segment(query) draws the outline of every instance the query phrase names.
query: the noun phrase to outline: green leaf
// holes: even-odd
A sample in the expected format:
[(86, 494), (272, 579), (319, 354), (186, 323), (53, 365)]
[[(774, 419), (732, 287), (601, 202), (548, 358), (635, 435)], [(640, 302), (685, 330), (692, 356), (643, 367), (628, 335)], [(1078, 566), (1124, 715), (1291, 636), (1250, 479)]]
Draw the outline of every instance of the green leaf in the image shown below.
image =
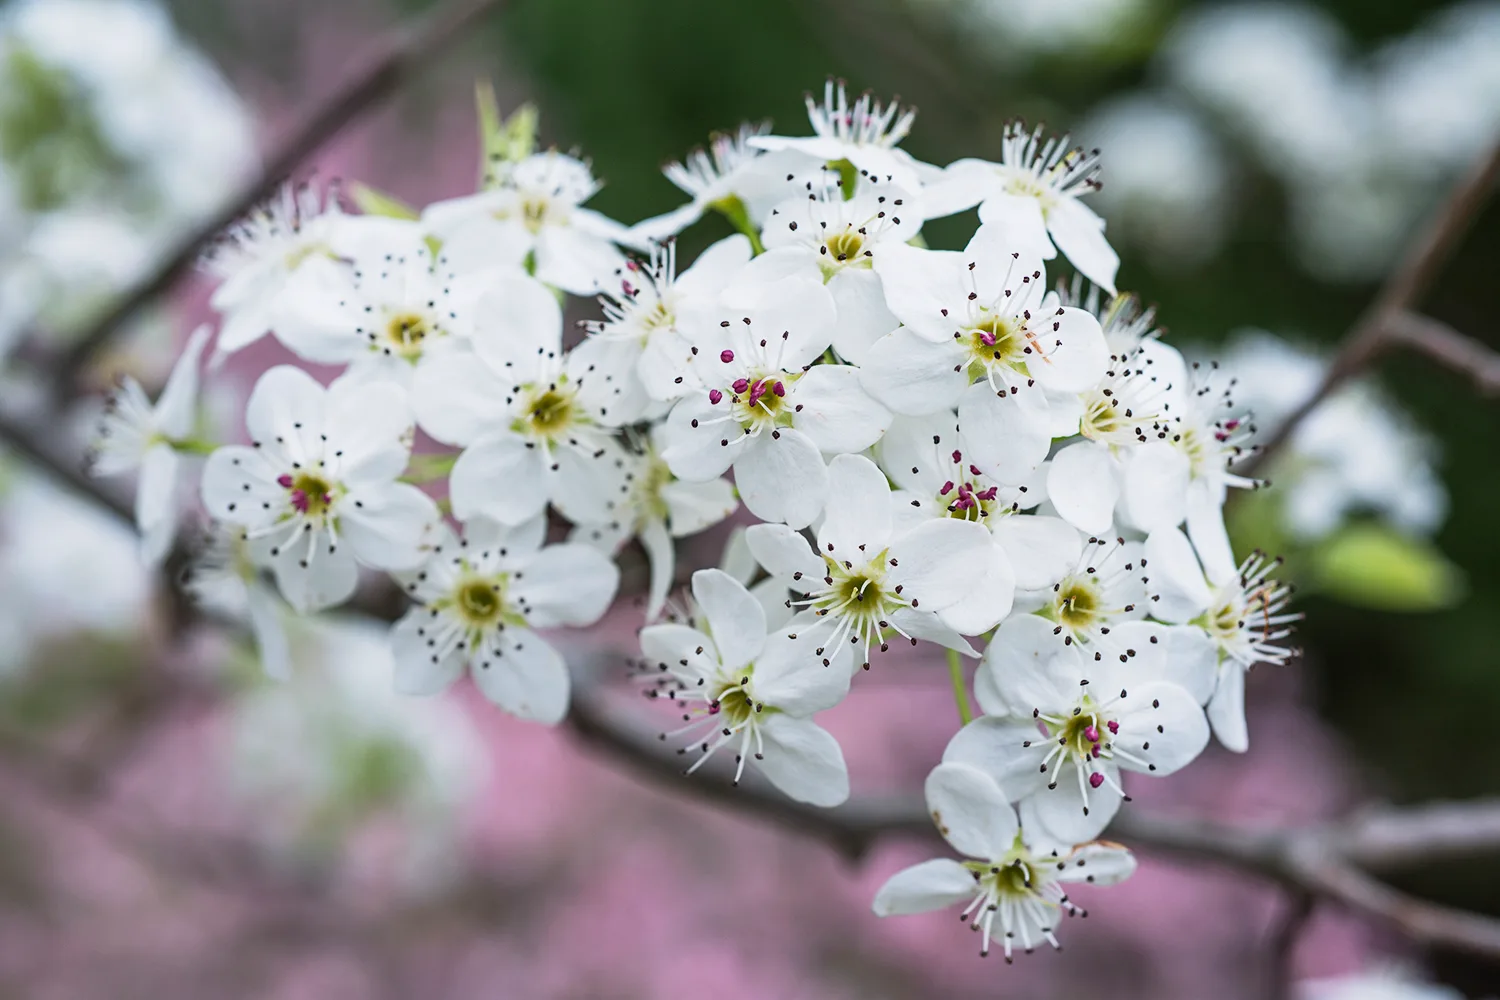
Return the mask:
[(354, 183), (351, 189), (353, 200), (364, 214), (416, 221), (419, 217), (417, 210), (392, 196), (360, 183)]
[(1465, 589), (1463, 574), (1430, 540), (1405, 535), (1386, 525), (1368, 522), (1351, 525), (1325, 540), (1311, 554), (1310, 565), (1314, 585), (1326, 594), (1348, 603), (1392, 611), (1429, 611), (1449, 607), (1460, 601)]
[(539, 114), (535, 106), (526, 103), (517, 108), (508, 119), (501, 119), (493, 85), (486, 81), (476, 83), (476, 100), (481, 142), (481, 186), (486, 188), (495, 186), (499, 180), (497, 169), (500, 164), (518, 162), (532, 154), (535, 148)]

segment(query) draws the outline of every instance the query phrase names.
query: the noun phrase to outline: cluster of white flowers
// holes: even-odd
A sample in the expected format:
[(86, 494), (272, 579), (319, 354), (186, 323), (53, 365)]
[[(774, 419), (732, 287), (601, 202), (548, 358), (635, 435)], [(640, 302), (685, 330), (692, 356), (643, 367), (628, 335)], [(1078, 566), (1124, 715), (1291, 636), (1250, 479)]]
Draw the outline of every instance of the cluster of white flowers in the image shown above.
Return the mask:
[[(999, 162), (920, 163), (898, 147), (915, 114), (831, 84), (808, 108), (814, 136), (784, 138), (750, 126), (666, 172), (693, 202), (629, 229), (583, 206), (598, 186), (585, 161), (511, 141), (488, 162), (482, 191), (402, 216), (348, 213), (312, 191), (289, 192), (232, 232), (211, 262), (220, 274), (221, 354), (271, 331), (298, 360), (344, 369), (327, 388), (295, 364), (262, 374), (245, 409), (247, 440), (209, 454), (199, 492), (221, 538), (194, 585), (220, 607), (244, 606), (283, 669), (267, 575), (296, 612), (313, 613), (350, 599), (362, 569), (392, 574), (411, 602), (391, 636), (398, 690), (432, 694), (467, 672), (485, 697), (515, 716), (554, 724), (568, 712), (569, 671), (538, 630), (591, 625), (608, 610), (620, 578), (611, 556), (633, 538), (648, 552), (652, 579), (636, 674), (648, 696), (674, 703), (690, 772), (723, 749), (797, 800), (832, 807), (850, 794), (840, 744), (816, 722), (893, 643), (945, 647), (967, 720), (961, 656), (978, 660), (973, 686), (984, 715), (961, 728), (926, 785), (934, 822), (969, 862), (935, 861), (899, 874), (878, 894), (877, 912), (902, 914), (968, 899), (973, 926), (1011, 951), (1054, 939), (1057, 917), (1078, 911), (1061, 886), (1123, 879), (1135, 864), (1126, 850), (1096, 841), (1127, 797), (1122, 772), (1167, 776), (1195, 759), (1215, 732), (1229, 749), (1246, 749), (1243, 676), (1253, 664), (1286, 659), (1287, 591), (1263, 556), (1234, 557), (1221, 512), (1252, 431), (1212, 368), (1187, 364), (1130, 296), (1114, 294), (1118, 261), (1085, 197), (1095, 188), (1100, 157), (1018, 123), (1008, 129)], [(168, 523), (173, 469), (154, 455), (188, 446), (176, 392), (193, 378), (182, 373), (155, 408), (131, 385), (112, 411), (100, 458), (110, 471), (143, 466), (142, 529)], [(758, 522), (732, 537), (724, 568), (695, 571), (685, 612), (661, 618), (675, 573), (673, 540), (717, 524), (741, 505)], [(716, 210), (740, 228), (680, 270), (671, 233)], [(978, 205), (980, 223), (962, 251), (926, 249), (923, 221)], [(597, 296), (599, 313), (565, 337), (566, 295)], [(1080, 277), (1059, 293), (1047, 271), (1065, 259)], [(449, 451), (412, 455), (417, 429)], [(446, 481), (442, 504), (420, 486)], [(195, 374), (201, 337), (182, 361)]]
[(237, 183), (254, 169), (255, 151), (250, 119), (242, 103), (207, 59), (177, 35), (167, 10), (152, 0), (17, 0), (0, 10), (0, 236), (0, 353), (30, 326), (64, 336), (83, 326), (191, 225), (217, 208)]

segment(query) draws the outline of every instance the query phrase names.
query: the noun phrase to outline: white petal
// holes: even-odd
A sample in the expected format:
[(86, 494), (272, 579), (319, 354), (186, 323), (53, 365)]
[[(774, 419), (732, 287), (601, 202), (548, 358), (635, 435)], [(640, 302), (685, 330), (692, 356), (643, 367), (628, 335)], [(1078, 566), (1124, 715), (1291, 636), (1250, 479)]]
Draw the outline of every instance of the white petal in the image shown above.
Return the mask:
[(710, 632), (720, 653), (724, 667), (735, 671), (754, 660), (765, 646), (767, 635), (764, 610), (743, 586), (722, 570), (712, 568), (699, 570), (692, 575), (692, 589), (694, 598), (707, 620)]
[(269, 369), (260, 376), (246, 404), (246, 427), (253, 442), (271, 442), (280, 436), (294, 441), (300, 438), (296, 424), (321, 430), (323, 424), (325, 391), (320, 384), (302, 369), (287, 364)]
[(1206, 747), (1209, 737), (1208, 723), (1196, 699), (1186, 690), (1176, 685), (1159, 682), (1132, 687), (1122, 705), (1129, 708), (1118, 717), (1120, 729), (1114, 738), (1114, 746), (1145, 762), (1140, 765), (1121, 759), (1121, 767), (1159, 776), (1170, 775), (1194, 760)]
[(518, 524), (533, 517), (545, 508), (548, 499), (545, 457), (540, 448), (530, 447), (518, 436), (507, 431), (477, 440), (460, 454), (450, 474), (449, 489), (454, 514), (462, 521), (482, 515), (503, 523)]
[[(1081, 791), (1076, 768), (1071, 763), (1062, 767), (1060, 773), (1052, 776), (1057, 783), (1055, 788), (1044, 787), (1018, 805), (1023, 827), (1029, 831), (1037, 829), (1063, 843), (1076, 844), (1093, 840), (1101, 834), (1119, 811), (1123, 798), (1107, 781), (1098, 788)], [(1118, 784), (1118, 769), (1108, 762), (1104, 762), (1095, 769), (1104, 772)]]
[(821, 579), (827, 573), (826, 564), (811, 549), (805, 537), (783, 524), (758, 524), (745, 529), (745, 540), (755, 558), (766, 571), (778, 579), (787, 587), (805, 593), (812, 583)]
[(971, 550), (974, 561), (984, 563), (983, 574), (978, 584), (956, 602), (938, 611), (938, 617), (948, 626), (965, 635), (979, 635), (993, 628), (1010, 613), (1015, 593), (1015, 577), (1010, 561), (1004, 550), (992, 539), (988, 547)]
[(1046, 458), (1051, 439), (1047, 431), (1021, 396), (1028, 393), (1009, 393), (1002, 398), (982, 380), (969, 387), (959, 400), (959, 421), (963, 451), (966, 458), (983, 472), (1002, 483), (1018, 483), (1024, 481)]
[(892, 420), (891, 413), (867, 394), (861, 385), (859, 369), (844, 365), (818, 365), (798, 380), (787, 401), (802, 408), (795, 415), (795, 427), (810, 438), (820, 451), (829, 454), (863, 451), (878, 441)]
[(1056, 251), (1048, 234), (1040, 202), (1034, 197), (997, 192), (990, 195), (980, 206), (979, 217), (983, 225), (997, 227), (1017, 250), (1034, 254), (1046, 259), (1054, 258)]
[(1216, 585), (1222, 585), (1236, 579), (1238, 572), (1224, 523), (1222, 506), (1208, 489), (1192, 488), (1188, 491), (1186, 518), (1188, 535), (1210, 582)]
[(509, 628), (501, 634), (496, 655), (491, 659), (474, 664), (472, 675), (478, 688), (491, 702), (519, 718), (551, 725), (560, 722), (566, 714), (570, 690), (570, 678), (562, 657), (537, 634), (526, 629)]
[(764, 746), (764, 759), (757, 762), (762, 773), (780, 790), (790, 798), (818, 806), (829, 807), (841, 804), (849, 797), (849, 781), (847, 769), (839, 744), (830, 734), (809, 720), (777, 713), (758, 727)]
[(1212, 725), (1213, 733), (1226, 749), (1239, 753), (1248, 750), (1248, 731), (1244, 707), (1245, 671), (1236, 663), (1230, 662), (1223, 665), (1219, 671), (1217, 687), (1207, 709), (1207, 716)]
[[(1077, 654), (1065, 647), (1052, 622), (1035, 614), (1016, 614), (1002, 623), (987, 647), (976, 677), (976, 693), (980, 691), (979, 678), (986, 679), (986, 697), (981, 699), (981, 707), (989, 714), (1030, 717), (1034, 710), (1055, 711), (1070, 703), (1077, 689), (1078, 677), (1068, 676), (1067, 665), (1077, 662)], [(1053, 663), (1060, 656), (1065, 657), (1061, 664)]]
[(732, 420), (720, 422), (719, 418), (729, 416), (729, 401), (725, 399), (717, 406), (711, 404), (706, 393), (698, 393), (679, 400), (669, 414), (663, 433), (664, 445), (662, 456), (675, 476), (687, 482), (704, 482), (721, 477), (745, 448), (746, 438), (740, 425)]
[(994, 164), (976, 159), (962, 159), (951, 164), (943, 170), (940, 179), (923, 186), (923, 212), (929, 219), (945, 217), (978, 205), (1001, 186)]
[(142, 457), (134, 506), (137, 527), (142, 536), (141, 552), (143, 561), (148, 567), (158, 566), (166, 556), (174, 539), (177, 520), (177, 479), (181, 461), (175, 449), (169, 444), (163, 442), (150, 446)]
[(1190, 621), (1209, 607), (1212, 596), (1191, 545), (1179, 529), (1173, 528), (1154, 532), (1147, 538), (1144, 547), (1149, 590), (1152, 596), (1151, 615), (1164, 622), (1177, 623)]
[(560, 626), (585, 627), (596, 623), (607, 610), (618, 588), (619, 570), (611, 559), (596, 549), (584, 545), (563, 543), (546, 547), (525, 563), (514, 575), (515, 594), (529, 605), (527, 619), (535, 628)]
[[(1161, 629), (1163, 634), (1160, 641), (1164, 648), (1165, 667), (1161, 678), (1186, 689), (1200, 705), (1208, 704), (1220, 682), (1219, 651), (1212, 638), (1201, 627), (1189, 625), (1172, 626), (1147, 626)], [(1125, 623), (1133, 627), (1144, 623)], [(1116, 628), (1117, 632), (1127, 626), (1123, 625)]]
[(817, 534), (821, 549), (829, 549), (835, 559), (857, 559), (862, 550), (866, 559), (886, 548), (891, 539), (892, 523), (891, 497), (886, 477), (872, 461), (860, 455), (842, 453), (829, 463), (829, 502), (823, 522)]
[(976, 894), (976, 884), (969, 870), (959, 863), (950, 859), (933, 859), (905, 869), (894, 875), (878, 890), (873, 903), (873, 911), (877, 916), (906, 915), (923, 913), (945, 908), (972, 899)]
[[(536, 256), (536, 277), (541, 281), (577, 295), (591, 295), (606, 288), (613, 275), (625, 262), (624, 255), (609, 241), (570, 225), (566, 226), (549, 225), (543, 227), (537, 237)], [(579, 214), (589, 211), (584, 209), (574, 209)]]
[(929, 814), (939, 831), (954, 849), (971, 858), (999, 859), (1012, 849), (1019, 828), (1016, 813), (994, 780), (982, 770), (966, 763), (946, 762), (934, 767), (925, 781), (925, 797)]
[(1079, 846), (1059, 869), (1057, 877), (1060, 882), (1086, 882), (1096, 885), (1114, 885), (1130, 877), (1136, 871), (1137, 863), (1132, 853), (1122, 846), (1105, 842), (1097, 842)]
[(275, 680), (286, 680), (290, 678), (292, 661), (290, 648), (282, 617), (282, 606), (278, 598), (266, 587), (257, 582), (249, 582), (246, 587), (246, 604), (251, 629), (265, 674)]
[(674, 542), (663, 521), (657, 518), (649, 518), (642, 527), (639, 537), (648, 559), (650, 575), (645, 619), (649, 622), (659, 617), (674, 581), (676, 563)]
[(725, 519), (737, 509), (738, 504), (732, 484), (725, 479), (715, 479), (704, 483), (670, 482), (660, 487), (660, 497), (667, 507), (671, 536), (679, 538), (698, 533)]
[(562, 314), (557, 298), (539, 281), (523, 275), (507, 275), (497, 279), (493, 287), (477, 301), (472, 344), (480, 358), (501, 378), (522, 385), (536, 381), (550, 362), (554, 369), (561, 352)]
[(1119, 258), (1104, 236), (1104, 223), (1093, 211), (1073, 197), (1061, 197), (1046, 212), (1047, 230), (1059, 249), (1085, 278), (1111, 294), (1115, 294), (1115, 279), (1119, 265)]
[(1024, 746), (1028, 740), (1034, 745), (1042, 738), (1032, 720), (1021, 721), (985, 715), (963, 727), (950, 741), (943, 754), (943, 762), (969, 765), (983, 772), (997, 785), (1007, 801), (1019, 801), (1039, 789), (1044, 791), (1048, 777), (1037, 770), (1044, 754), (1039, 751), (1034, 752)]
[(943, 518), (922, 524), (894, 542), (890, 548), (891, 561), (895, 564), (890, 578), (903, 584), (903, 597), (912, 599), (920, 610), (936, 612), (953, 604), (979, 584), (990, 567), (988, 563), (974, 558), (973, 554), (994, 547), (985, 529), (979, 523)]
[(1092, 388), (1104, 377), (1110, 362), (1109, 350), (1097, 318), (1084, 309), (1065, 307), (1039, 318), (1035, 324), (1036, 334), (1043, 347), (1043, 357), (1028, 363), (1028, 370), (1041, 386), (1057, 392), (1082, 392)]
[(675, 236), (702, 217), (707, 207), (694, 200), (667, 212), (644, 220), (634, 225), (630, 230), (632, 239), (640, 241), (663, 240), (668, 237)]
[(1075, 566), (1082, 553), (1082, 538), (1074, 528), (1060, 518), (1037, 515), (1021, 515), (992, 519), (989, 526), (996, 539), (1005, 549), (1016, 574), (1016, 587), (1022, 590), (1037, 590), (1052, 586)]
[(434, 695), (447, 689), (462, 674), (465, 663), (464, 651), (455, 648), (443, 657), (435, 656), (429, 644), (429, 637), (421, 632), (425, 629), (424, 622), (430, 618), (425, 609), (417, 608), (409, 612), (392, 627), (391, 642), (394, 659), (394, 688), (398, 693), (406, 695)]
[(769, 636), (754, 668), (753, 687), (756, 699), (799, 718), (836, 706), (848, 693), (852, 676), (851, 659), (846, 654), (825, 668), (822, 656), (816, 653), (818, 639), (800, 633), (796, 640), (779, 630)]
[(191, 434), (196, 415), (201, 357), (213, 329), (205, 323), (194, 330), (172, 370), (155, 407), (155, 423), (162, 433), (173, 439), (181, 439)]
[(581, 434), (574, 444), (555, 445), (551, 455), (552, 463), (545, 468), (548, 494), (552, 503), (566, 518), (575, 523), (597, 523), (614, 519), (618, 500), (625, 492), (625, 464), (622, 458), (621, 447), (615, 439), (602, 437), (584, 438)]
[(832, 333), (833, 347), (841, 358), (853, 364), (860, 364), (873, 343), (899, 326), (901, 321), (887, 308), (881, 278), (874, 271), (846, 270), (836, 275), (827, 285), (837, 308), (837, 319)]
[(426, 529), (441, 518), (433, 500), (413, 484), (394, 482), (365, 488), (350, 494), (350, 499), (358, 499), (360, 507), (350, 503), (340, 504), (339, 523), (343, 541), (361, 563), (381, 569), (400, 570), (413, 568), (425, 558), (421, 545)]
[(1050, 463), (1046, 480), (1048, 496), (1059, 514), (1077, 528), (1093, 535), (1107, 534), (1113, 523), (1115, 505), (1121, 492), (1116, 473), (1116, 463), (1108, 447), (1091, 441), (1081, 441), (1060, 449)]
[(969, 382), (962, 350), (956, 348), (951, 340), (943, 342), (930, 341), (903, 327), (876, 341), (867, 352), (860, 371), (861, 384), (870, 395), (896, 413), (917, 416), (951, 410), (958, 402)]
[(509, 410), (506, 398), (511, 387), (470, 351), (450, 351), (426, 360), (415, 369), (412, 390), (412, 403), (417, 421), (425, 432), (442, 443), (461, 447), (471, 444), (487, 433), (506, 427)]
[(736, 483), (745, 506), (752, 514), (766, 521), (780, 521), (797, 530), (811, 523), (823, 509), (828, 493), (828, 471), (817, 448), (808, 437), (793, 429), (781, 429), (776, 436), (764, 433), (742, 450), (734, 465)]
[(355, 592), (358, 576), (355, 558), (346, 546), (330, 552), (324, 539), (320, 539), (316, 555), (303, 566), (301, 561), (307, 550), (307, 543), (299, 538), (296, 542), (279, 549), (279, 555), (271, 559), (270, 563), (280, 591), (290, 605), (301, 614), (309, 614), (341, 604)]
[(718, 652), (710, 636), (696, 629), (677, 623), (663, 623), (644, 627), (639, 634), (643, 659), (647, 663), (665, 667), (672, 673), (694, 673), (706, 677), (718, 669)]
[(1191, 474), (1191, 463), (1185, 453), (1166, 442), (1154, 441), (1130, 449), (1123, 471), (1123, 497), (1122, 512), (1134, 526), (1147, 533), (1179, 526), (1186, 515), (1188, 484)]
[(390, 382), (352, 383), (342, 378), (332, 383), (327, 392), (324, 430), (329, 447), (342, 453), (339, 457), (345, 480), (358, 479), (388, 480), (396, 477), (404, 470), (409, 452), (407, 442), (413, 428), (408, 396), (402, 388)]
[(881, 279), (887, 306), (913, 333), (932, 342), (951, 341), (958, 324), (945, 313), (965, 302), (969, 289), (965, 283), (966, 263), (961, 254), (951, 251), (934, 251), (901, 244), (883, 245), (874, 262), (875, 272)]
[(958, 652), (963, 656), (975, 658), (979, 655), (965, 637), (947, 625), (934, 613), (901, 608), (891, 614), (889, 620), (891, 626), (913, 639), (932, 642)]
[(229, 522), (253, 527), (268, 523), (277, 516), (285, 499), (285, 491), (264, 475), (264, 463), (260, 451), (245, 446), (229, 445), (215, 450), (205, 462), (200, 487), (201, 497), (205, 508), (212, 516)]

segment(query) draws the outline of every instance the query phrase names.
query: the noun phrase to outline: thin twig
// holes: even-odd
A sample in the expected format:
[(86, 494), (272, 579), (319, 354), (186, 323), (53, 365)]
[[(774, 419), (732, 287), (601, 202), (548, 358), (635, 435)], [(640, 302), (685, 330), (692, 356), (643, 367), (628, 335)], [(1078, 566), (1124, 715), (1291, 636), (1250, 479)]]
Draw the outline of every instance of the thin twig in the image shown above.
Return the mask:
[(1308, 398), (1285, 418), (1255, 456), (1235, 470), (1247, 475), (1266, 466), (1270, 458), (1286, 444), (1302, 421), (1339, 387), (1368, 368), (1391, 342), (1392, 330), (1401, 326), (1402, 315), (1416, 308), (1479, 212), (1500, 173), (1500, 143), (1496, 143), (1465, 177), (1458, 182), (1386, 280), (1373, 302), (1344, 338), (1320, 384)]
[(1403, 346), (1424, 354), (1448, 368), (1471, 379), (1479, 393), (1486, 397), (1500, 396), (1500, 354), (1479, 341), (1459, 332), (1449, 325), (1425, 315), (1403, 311), (1393, 316), (1385, 328), (1384, 338), (1394, 345)]
[(449, 0), (415, 25), (396, 31), (362, 70), (350, 77), (303, 121), (270, 155), (261, 171), (215, 214), (183, 239), (169, 255), (135, 287), (122, 294), (114, 306), (62, 357), (54, 372), (54, 387), (59, 395), (66, 395), (78, 374), (138, 310), (173, 287), (197, 263), (204, 248), (223, 231), (274, 192), (283, 181), (338, 132), (423, 69), (446, 47), (469, 35), (469, 29), (483, 17), (500, 7), (505, 0)]

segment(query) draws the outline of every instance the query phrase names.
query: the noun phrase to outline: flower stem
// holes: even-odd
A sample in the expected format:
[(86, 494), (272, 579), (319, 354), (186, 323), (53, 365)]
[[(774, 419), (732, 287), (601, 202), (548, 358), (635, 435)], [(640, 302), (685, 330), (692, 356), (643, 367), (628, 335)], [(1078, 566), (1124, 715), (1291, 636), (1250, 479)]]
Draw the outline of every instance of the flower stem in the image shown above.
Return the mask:
[(758, 256), (765, 251), (758, 231), (749, 217), (747, 208), (737, 196), (731, 195), (714, 203), (713, 207), (718, 211), (740, 232), (747, 236), (751, 245), (753, 255)]
[(959, 651), (948, 649), (947, 654), (949, 670), (957, 709), (962, 724), (967, 725), (973, 720), (973, 714), (968, 697)]

